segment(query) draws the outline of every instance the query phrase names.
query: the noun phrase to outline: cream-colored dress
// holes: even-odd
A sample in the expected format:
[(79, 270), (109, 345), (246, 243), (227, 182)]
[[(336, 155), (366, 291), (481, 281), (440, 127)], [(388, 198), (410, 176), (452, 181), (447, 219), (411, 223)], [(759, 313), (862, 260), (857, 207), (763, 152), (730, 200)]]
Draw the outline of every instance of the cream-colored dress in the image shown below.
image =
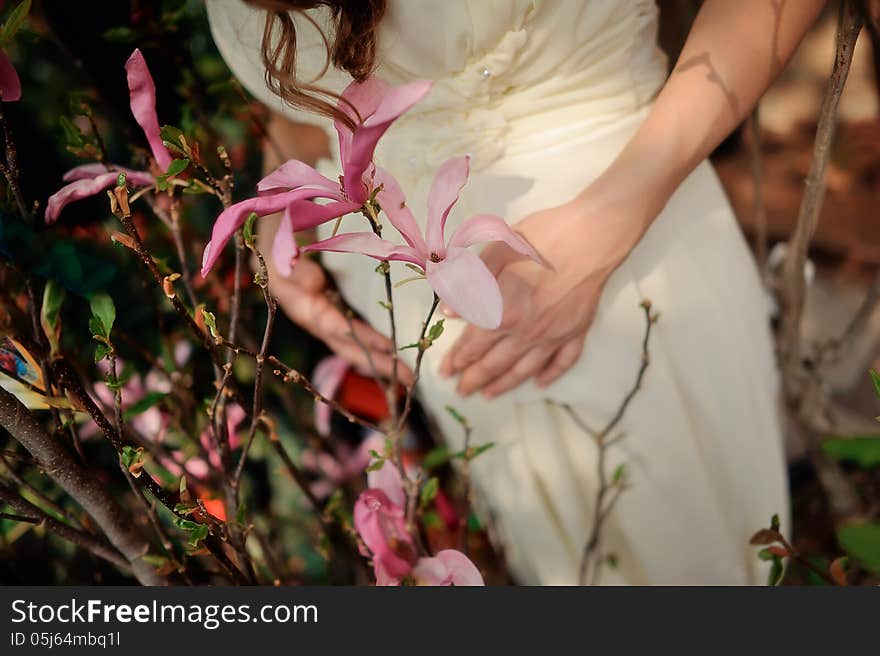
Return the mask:
[[(603, 552), (617, 555), (618, 568), (603, 571), (603, 583), (660, 584), (746, 584), (762, 582), (764, 571), (747, 539), (775, 513), (787, 517), (788, 503), (767, 303), (754, 263), (711, 165), (703, 162), (680, 187), (649, 231), (608, 283), (578, 364), (546, 391), (529, 383), (489, 403), (478, 396), (463, 401), (436, 373), (441, 357), (461, 332), (461, 320), (447, 321), (448, 332), (427, 352), (420, 395), (453, 446), (460, 445), (464, 435), (443, 408), (450, 403), (471, 421), (475, 443), (493, 441), (496, 446), (474, 461), (475, 486), (502, 539), (509, 564), (518, 581), (533, 584), (576, 584), (581, 552), (590, 530), (597, 483), (595, 446), (552, 401), (569, 403), (593, 426), (607, 422), (632, 384), (639, 365), (644, 323), (640, 302), (649, 298), (661, 316), (650, 344), (651, 362), (644, 383), (621, 424), (627, 436), (611, 450), (611, 466), (625, 461), (631, 486), (620, 498), (603, 534)], [(434, 171), (447, 158), (468, 153), (472, 156), (472, 176), (450, 218), (451, 228), (475, 213), (497, 213), (513, 223), (531, 213), (570, 200), (604, 170), (633, 134), (665, 79), (666, 61), (656, 45), (657, 10), (652, 0), (390, 0), (380, 31), (378, 75), (395, 85), (421, 77), (436, 80), (430, 95), (388, 130), (375, 159), (398, 178), (419, 221)], [(235, 74), (263, 103), (295, 120), (322, 125), (336, 142), (329, 120), (290, 110), (266, 88), (259, 50), (264, 17), (238, 0), (207, 1), (215, 41)], [(356, 255), (326, 253), (324, 259), (350, 303), (381, 330), (387, 327), (387, 317), (378, 303), (385, 295), (373, 261)], [(425, 283), (410, 283), (396, 290), (401, 343), (412, 343), (432, 297)], [(316, 75), (324, 64), (324, 44), (309, 22), (297, 19), (301, 79)], [(332, 68), (318, 82), (340, 92), (351, 80)], [(341, 169), (337, 161), (322, 163), (321, 170), (334, 179)], [(393, 274), (400, 280), (410, 272), (394, 263)], [(360, 230), (359, 216), (350, 218), (349, 230)], [(323, 9), (311, 14), (326, 27)]]

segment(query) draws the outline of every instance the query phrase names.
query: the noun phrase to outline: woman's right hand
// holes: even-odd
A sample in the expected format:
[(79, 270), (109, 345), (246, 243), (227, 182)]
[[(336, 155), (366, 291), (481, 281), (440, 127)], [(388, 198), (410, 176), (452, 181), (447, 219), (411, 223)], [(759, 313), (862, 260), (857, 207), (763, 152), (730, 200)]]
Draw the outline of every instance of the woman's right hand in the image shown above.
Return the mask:
[[(346, 317), (338, 302), (328, 294), (328, 282), (326, 273), (318, 263), (305, 256), (297, 261), (289, 278), (282, 278), (276, 273), (273, 280), (272, 270), (269, 271), (270, 290), (287, 316), (295, 323), (326, 344), (333, 352), (346, 360), (362, 373), (369, 376), (375, 373), (384, 378), (391, 378), (393, 364), (391, 340), (355, 317)], [(398, 362), (398, 380), (406, 385), (412, 382), (411, 372), (403, 362)]]
[[(282, 284), (274, 286), (273, 291), (282, 309), (292, 321), (325, 343), (333, 352), (346, 360), (363, 374), (391, 378), (393, 365), (391, 340), (361, 320), (344, 314), (344, 302), (332, 299), (328, 292), (327, 274), (318, 263), (307, 257), (301, 257), (295, 266), (289, 279), (281, 279)], [(411, 384), (413, 375), (403, 362), (397, 361), (397, 376), (400, 383)]]

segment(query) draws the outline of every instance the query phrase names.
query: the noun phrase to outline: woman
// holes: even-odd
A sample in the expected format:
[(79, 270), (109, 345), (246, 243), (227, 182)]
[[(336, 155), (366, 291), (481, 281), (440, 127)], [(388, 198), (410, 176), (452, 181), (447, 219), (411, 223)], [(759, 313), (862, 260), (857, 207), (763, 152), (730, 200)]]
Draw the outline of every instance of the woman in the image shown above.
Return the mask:
[[(208, 5), (214, 38), (233, 71), (252, 92), (278, 114), (272, 131), (289, 156), (319, 159), (327, 175), (338, 176), (338, 157), (304, 125), (319, 126), (328, 136), (333, 124), (307, 84), (335, 93), (372, 71), (395, 86), (421, 77), (435, 80), (430, 95), (388, 130), (375, 158), (398, 178), (413, 209), (424, 207), (430, 181), (439, 164), (450, 157), (471, 154), (471, 178), (449, 220), (451, 228), (477, 212), (503, 215), (548, 260), (548, 268), (514, 257), (507, 248), (488, 246), (481, 257), (498, 277), (505, 303), (505, 318), (499, 330), (485, 331), (451, 317), (445, 334), (426, 354), (420, 393), (454, 449), (462, 443), (461, 429), (443, 408), (450, 404), (470, 420), (474, 442), (496, 444), (474, 462), (473, 481), (504, 545), (506, 558), (518, 582), (537, 584), (575, 584), (598, 490), (597, 447), (559, 404), (568, 404), (587, 425), (602, 426), (613, 416), (636, 378), (646, 322), (639, 303), (649, 299), (660, 317), (649, 342), (650, 366), (619, 427), (626, 435), (609, 449), (609, 468), (624, 463), (628, 485), (602, 528), (601, 555), (615, 555), (616, 567), (603, 570), (602, 582), (638, 584), (745, 584), (761, 582), (764, 571), (747, 539), (775, 513), (787, 517), (787, 493), (767, 303), (756, 268), (706, 156), (741, 122), (791, 54), (824, 5), (821, 1), (705, 0), (671, 77), (656, 44), (657, 9), (651, 0), (408, 0), (325, 2), (211, 0)], [(344, 318), (322, 295), (327, 281), (317, 265), (302, 258), (289, 279), (276, 277), (271, 287), (288, 315), (359, 367), (367, 360)], [(326, 253), (323, 260), (348, 302), (366, 319), (355, 327), (381, 370), (391, 370), (382, 283), (367, 257)], [(432, 299), (424, 285), (407, 284), (395, 291), (401, 344), (412, 343)], [(259, 229), (267, 253), (273, 230), (267, 221)], [(271, 19), (268, 43), (262, 44), (264, 25), (273, 12), (290, 20)]]

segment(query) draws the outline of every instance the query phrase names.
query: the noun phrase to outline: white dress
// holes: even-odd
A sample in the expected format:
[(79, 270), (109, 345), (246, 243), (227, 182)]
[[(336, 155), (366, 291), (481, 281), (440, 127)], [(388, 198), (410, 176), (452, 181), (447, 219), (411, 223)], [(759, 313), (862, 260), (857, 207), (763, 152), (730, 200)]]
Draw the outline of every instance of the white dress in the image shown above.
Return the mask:
[[(642, 385), (621, 425), (627, 436), (610, 450), (611, 466), (625, 461), (631, 487), (622, 494), (603, 532), (603, 552), (617, 555), (618, 568), (603, 570), (602, 583), (653, 584), (749, 584), (762, 582), (765, 570), (747, 539), (775, 513), (787, 519), (788, 499), (767, 304), (755, 265), (711, 165), (704, 162), (689, 176), (606, 287), (580, 362), (546, 391), (529, 383), (489, 403), (477, 395), (464, 401), (436, 373), (441, 357), (462, 330), (461, 320), (447, 321), (447, 332), (426, 355), (420, 394), (453, 447), (462, 443), (462, 431), (443, 409), (450, 403), (474, 425), (474, 443), (495, 442), (495, 447), (474, 460), (474, 484), (502, 539), (509, 566), (519, 583), (576, 584), (582, 548), (589, 534), (597, 484), (595, 446), (551, 400), (571, 404), (590, 425), (604, 425), (632, 385), (639, 363), (644, 319), (639, 303), (648, 298), (661, 316), (650, 343), (651, 362)], [(475, 213), (496, 213), (513, 223), (531, 213), (568, 201), (600, 174), (632, 136), (666, 77), (666, 60), (656, 45), (657, 10), (652, 0), (390, 0), (380, 29), (378, 75), (395, 85), (421, 77), (436, 80), (430, 95), (388, 130), (375, 159), (398, 178), (419, 221), (434, 170), (449, 157), (470, 153), (472, 176), (450, 218), (450, 230)], [(259, 51), (264, 15), (236, 0), (208, 0), (213, 37), (232, 70), (259, 100), (294, 120), (323, 126), (336, 144), (330, 121), (288, 108), (266, 88)], [(350, 303), (380, 329), (387, 329), (382, 278), (374, 273), (375, 262), (359, 255), (324, 253), (324, 259)], [(400, 344), (412, 343), (432, 297), (423, 283), (410, 283), (396, 290)], [(313, 26), (300, 18), (298, 32), (300, 77), (307, 80), (322, 69), (325, 49)], [(331, 67), (319, 83), (340, 92), (351, 79)], [(338, 160), (322, 162), (321, 171), (335, 179), (340, 170)], [(400, 280), (410, 272), (395, 262), (393, 273)], [(324, 10), (313, 11), (319, 23), (326, 25)], [(355, 216), (349, 230), (363, 229)]]

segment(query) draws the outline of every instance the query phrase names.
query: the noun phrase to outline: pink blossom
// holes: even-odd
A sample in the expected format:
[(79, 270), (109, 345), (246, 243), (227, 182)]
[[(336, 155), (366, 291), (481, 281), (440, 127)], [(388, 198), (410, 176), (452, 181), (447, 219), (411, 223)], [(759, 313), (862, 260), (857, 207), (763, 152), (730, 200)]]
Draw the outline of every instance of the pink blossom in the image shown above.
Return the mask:
[[(69, 183), (48, 199), (44, 217), (47, 223), (53, 223), (59, 216), (64, 207), (70, 203), (83, 198), (95, 195), (108, 188), (116, 185), (119, 173), (125, 173), (127, 183), (136, 186), (148, 186), (155, 183), (155, 177), (152, 172), (134, 170), (114, 164), (107, 165), (96, 163), (76, 167), (65, 174), (63, 180)], [(155, 84), (140, 49), (135, 49), (126, 64), (127, 79), (130, 92), (130, 105), (133, 115), (143, 131), (151, 150), (153, 158), (160, 169), (165, 172), (172, 161), (172, 156), (162, 142), (155, 106), (156, 100)]]
[[(335, 396), (350, 369), (350, 364), (344, 359), (335, 355), (324, 358), (320, 361), (313, 372), (312, 381), (317, 391), (324, 397), (332, 400)], [(332, 411), (332, 407), (328, 404), (316, 399), (315, 404), (315, 425), (319, 434), (326, 436), (330, 434)]]
[(444, 236), (446, 220), (468, 178), (469, 157), (452, 158), (441, 166), (429, 191), (426, 230), (423, 237), (399, 187), (391, 175), (381, 169), (376, 173), (381, 185), (376, 198), (391, 222), (403, 236), (408, 245), (399, 245), (381, 238), (371, 232), (357, 232), (338, 235), (305, 247), (305, 251), (331, 251), (363, 254), (376, 259), (405, 261), (420, 267), (425, 273), (428, 282), (443, 302), (459, 315), (476, 326), (491, 329), (499, 327), (502, 317), (502, 300), (500, 290), (494, 276), (479, 257), (466, 248), (472, 245), (490, 241), (502, 241), (518, 252), (541, 263), (538, 253), (500, 217), (487, 214), (474, 216), (463, 223), (453, 234), (447, 244)]
[(11, 102), (20, 100), (21, 94), (21, 85), (19, 77), (15, 68), (6, 52), (0, 48), (0, 99), (4, 102)]
[(440, 551), (433, 557), (420, 558), (412, 570), (412, 574), (418, 585), (438, 586), (485, 586), (482, 575), (470, 559), (459, 551), (449, 549)]
[(412, 538), (407, 530), (404, 509), (390, 500), (383, 491), (376, 489), (366, 489), (358, 498), (354, 506), (354, 526), (363, 541), (372, 554), (377, 577), (387, 581), (400, 579), (409, 573), (415, 560), (415, 551)]
[[(280, 274), (286, 276), (290, 274), (290, 262), (298, 253), (292, 231), (305, 230), (360, 209), (375, 189), (373, 155), (377, 142), (392, 123), (426, 95), (431, 87), (431, 81), (418, 80), (399, 87), (391, 87), (379, 78), (370, 78), (363, 82), (353, 82), (343, 93), (338, 108), (349, 116), (355, 124), (354, 130), (339, 120), (335, 121), (343, 172), (339, 181), (333, 181), (303, 162), (292, 159), (258, 183), (259, 196), (238, 203), (223, 211), (215, 222), (211, 238), (204, 251), (202, 269), (203, 277), (212, 268), (226, 244), (252, 213), (262, 217), (295, 206), (297, 211), (285, 212), (272, 249), (273, 259)], [(328, 204), (316, 204), (315, 199), (329, 200)]]

